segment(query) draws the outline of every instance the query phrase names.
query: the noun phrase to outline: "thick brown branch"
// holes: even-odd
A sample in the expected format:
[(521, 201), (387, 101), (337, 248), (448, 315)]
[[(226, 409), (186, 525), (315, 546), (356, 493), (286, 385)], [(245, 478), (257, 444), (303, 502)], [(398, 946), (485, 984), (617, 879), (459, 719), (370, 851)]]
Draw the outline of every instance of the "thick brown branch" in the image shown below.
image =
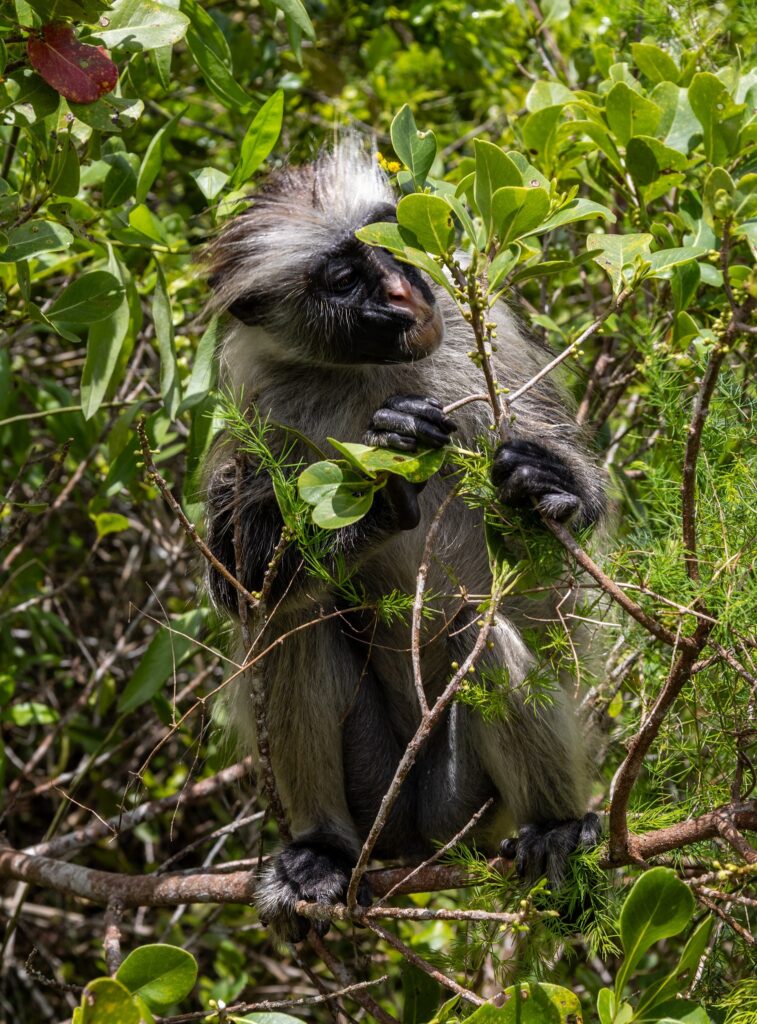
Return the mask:
[[(196, 903), (250, 904), (254, 895), (255, 875), (251, 871), (179, 873), (163, 875), (127, 875), (96, 870), (45, 857), (29, 855), (6, 847), (0, 851), (0, 878), (13, 879), (53, 890), (63, 895), (80, 898), (104, 905), (118, 899), (127, 907), (147, 906), (168, 907)], [(757, 799), (719, 808), (693, 819), (651, 832), (629, 837), (629, 851), (625, 854), (602, 862), (604, 867), (616, 867), (636, 863), (688, 845), (719, 837), (723, 813), (727, 814), (737, 829), (757, 831)], [(406, 886), (402, 884), (408, 873), (408, 866), (369, 871), (366, 876), (374, 896), (380, 899), (393, 889), (398, 893), (443, 891), (477, 883), (462, 867), (434, 864), (426, 867), (413, 876)], [(496, 858), (489, 864), (502, 874), (511, 868), (511, 862)]]

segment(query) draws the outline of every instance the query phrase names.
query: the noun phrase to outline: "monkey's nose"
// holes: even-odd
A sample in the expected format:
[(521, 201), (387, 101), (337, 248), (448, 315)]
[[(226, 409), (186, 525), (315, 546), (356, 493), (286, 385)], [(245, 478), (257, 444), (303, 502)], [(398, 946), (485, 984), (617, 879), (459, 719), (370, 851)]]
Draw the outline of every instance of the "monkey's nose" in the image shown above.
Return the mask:
[(412, 286), (402, 274), (393, 274), (386, 280), (386, 293), (388, 301), (397, 306), (408, 309), (411, 312), (415, 313), (417, 303)]

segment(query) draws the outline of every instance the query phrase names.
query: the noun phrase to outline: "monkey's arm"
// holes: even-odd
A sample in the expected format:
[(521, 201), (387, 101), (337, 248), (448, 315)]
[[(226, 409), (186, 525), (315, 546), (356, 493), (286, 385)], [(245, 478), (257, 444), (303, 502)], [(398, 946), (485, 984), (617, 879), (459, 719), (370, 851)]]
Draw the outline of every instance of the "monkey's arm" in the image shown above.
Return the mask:
[[(217, 466), (209, 478), (206, 506), (207, 543), (214, 556), (232, 573), (237, 573), (237, 554), (234, 541), (235, 521), (239, 521), (239, 580), (249, 591), (259, 591), (283, 529), (284, 524), (270, 478), (249, 462), (244, 467), (238, 495), (236, 461), (230, 459)], [(364, 558), (386, 539), (399, 531), (414, 528), (420, 519), (414, 486), (397, 477), (392, 477), (386, 487), (377, 493), (370, 512), (358, 523), (330, 532), (327, 561), (342, 558), (352, 561)], [(270, 595), (273, 600), (296, 597), (307, 585), (311, 602), (318, 582), (305, 571), (301, 554), (293, 542), (282, 556)], [(209, 589), (216, 604), (236, 615), (238, 605), (237, 591), (211, 564), (208, 574)]]

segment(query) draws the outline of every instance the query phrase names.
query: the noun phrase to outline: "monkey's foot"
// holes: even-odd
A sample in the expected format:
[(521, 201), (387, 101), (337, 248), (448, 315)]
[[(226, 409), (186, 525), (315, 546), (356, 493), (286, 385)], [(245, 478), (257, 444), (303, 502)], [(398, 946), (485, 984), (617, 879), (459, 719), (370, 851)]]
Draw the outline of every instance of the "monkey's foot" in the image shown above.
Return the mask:
[[(350, 854), (326, 841), (308, 839), (294, 842), (281, 851), (274, 863), (265, 870), (256, 889), (255, 900), (261, 922), (269, 926), (274, 935), (283, 942), (298, 942), (303, 940), (312, 926), (319, 936), (325, 935), (331, 923), (327, 920), (311, 920), (295, 912), (297, 901), (315, 902), (327, 905), (335, 905), (345, 901), (355, 860)], [(361, 906), (370, 906), (369, 886), (363, 880), (358, 892), (358, 901)]]
[(557, 888), (563, 880), (569, 855), (579, 848), (589, 848), (597, 844), (601, 836), (602, 829), (600, 818), (590, 811), (578, 820), (552, 821), (536, 824), (528, 824), (520, 828), (518, 837), (504, 840), (500, 847), (501, 856), (515, 860), (517, 874), (529, 884), (536, 882), (542, 875), (546, 875), (551, 886)]

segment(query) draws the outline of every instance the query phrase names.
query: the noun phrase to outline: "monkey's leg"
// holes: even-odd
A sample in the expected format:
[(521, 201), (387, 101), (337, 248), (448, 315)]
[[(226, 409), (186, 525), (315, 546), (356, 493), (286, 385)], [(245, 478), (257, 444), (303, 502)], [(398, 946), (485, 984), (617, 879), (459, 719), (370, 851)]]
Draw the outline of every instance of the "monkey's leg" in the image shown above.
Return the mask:
[(527, 675), (533, 659), (514, 627), (504, 619), (498, 619), (493, 634), (494, 650), (491, 655), (508, 671), (507, 710), (503, 721), (485, 721), (481, 715), (471, 709), (466, 716), (482, 766), (497, 788), (505, 806), (518, 830), (518, 839), (506, 840), (502, 847), (503, 856), (515, 857), (518, 873), (531, 883), (545, 874), (552, 885), (558, 886), (564, 877), (568, 857), (577, 847), (595, 845), (601, 833), (599, 817), (586, 811), (590, 791), (589, 764), (582, 727), (564, 690), (557, 683), (544, 702), (526, 702), (529, 685)]
[[(255, 901), (262, 919), (282, 941), (300, 941), (306, 935), (311, 923), (294, 912), (298, 900), (331, 904), (343, 901), (360, 845), (345, 794), (342, 727), (360, 682), (361, 668), (339, 624), (333, 620), (286, 638), (265, 660), (264, 671), (269, 688), (267, 716), (273, 772), (291, 822), (293, 839), (264, 871), (256, 888)], [(328, 922), (314, 922), (315, 930), (324, 935)], [(367, 889), (360, 893), (361, 902), (368, 902)], [(277, 629), (286, 631), (285, 622), (279, 622)]]

